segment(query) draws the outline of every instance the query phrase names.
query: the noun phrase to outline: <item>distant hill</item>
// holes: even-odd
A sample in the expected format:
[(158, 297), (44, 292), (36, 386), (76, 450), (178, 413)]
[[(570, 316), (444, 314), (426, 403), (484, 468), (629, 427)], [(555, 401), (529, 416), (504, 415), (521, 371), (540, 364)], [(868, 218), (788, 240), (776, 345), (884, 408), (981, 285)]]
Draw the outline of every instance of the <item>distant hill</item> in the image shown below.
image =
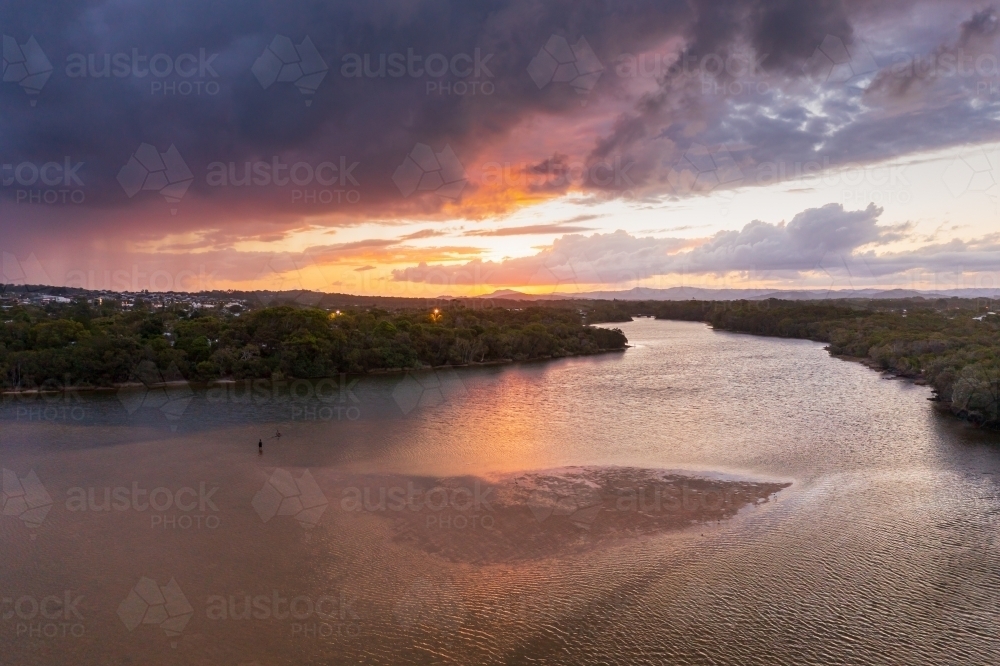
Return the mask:
[[(947, 298), (1000, 298), (1000, 289), (973, 288), (924, 291), (903, 289), (815, 290), (737, 289), (717, 289), (693, 287), (676, 287), (661, 289), (638, 287), (629, 290), (577, 292), (555, 292), (547, 294), (528, 294), (514, 290), (504, 289), (476, 297), (455, 297), (446, 295), (430, 298), (383, 296), (364, 296), (303, 290), (281, 291), (207, 291), (188, 294), (179, 292), (175, 294), (209, 301), (242, 300), (261, 306), (288, 304), (326, 308), (351, 307), (373, 307), (390, 309), (420, 307), (433, 307), (456, 301), (470, 307), (520, 307), (525, 302), (548, 302), (582, 300), (668, 301), (693, 300), (713, 301), (734, 300), (765, 300), (771, 298), (786, 300)], [(92, 297), (109, 295), (113, 292), (40, 285), (0, 285), (0, 298), (50, 295), (71, 298), (87, 295)], [(164, 293), (141, 294), (126, 292), (129, 296), (155, 299)]]
[(1000, 289), (979, 289), (973, 288), (925, 291), (903, 289), (815, 290), (735, 289), (717, 289), (693, 287), (676, 287), (661, 289), (638, 287), (629, 290), (578, 292), (556, 292), (540, 295), (526, 294), (512, 290), (500, 290), (478, 298), (501, 298), (511, 300), (563, 300), (567, 299), (600, 300), (763, 300), (771, 298), (786, 300), (817, 300), (855, 298), (870, 299), (939, 298), (1000, 298)]

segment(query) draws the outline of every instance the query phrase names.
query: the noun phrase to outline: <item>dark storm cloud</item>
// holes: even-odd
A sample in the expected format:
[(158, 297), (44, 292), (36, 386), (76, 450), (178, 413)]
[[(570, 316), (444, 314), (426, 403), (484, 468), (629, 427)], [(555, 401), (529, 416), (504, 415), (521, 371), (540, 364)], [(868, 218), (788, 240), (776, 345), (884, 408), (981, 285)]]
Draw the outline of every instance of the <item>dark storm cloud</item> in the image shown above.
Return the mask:
[[(975, 3), (895, 2), (884, 3), (763, 1), (694, 4), (695, 20), (680, 58), (691, 66), (670, 68), (654, 90), (617, 118), (611, 130), (596, 140), (589, 160), (603, 160), (612, 154), (627, 155), (634, 163), (631, 177), (652, 193), (666, 191), (682, 196), (715, 188), (765, 184), (757, 173), (813, 162), (832, 168), (871, 163), (921, 151), (1000, 139), (1000, 78), (995, 10)], [(738, 168), (728, 182), (720, 177), (720, 165), (709, 160), (694, 165), (684, 160), (686, 151), (706, 145), (715, 153), (724, 149)], [(691, 171), (691, 179), (708, 186), (677, 185), (670, 169)], [(753, 69), (718, 67), (729, 59), (758, 63)]]
[(998, 27), (998, 22), (994, 8), (990, 7), (982, 10), (973, 15), (968, 21), (962, 23), (961, 32), (960, 44), (965, 45), (976, 39), (984, 37), (991, 38), (997, 33)]
[[(213, 219), (270, 217), (289, 221), (320, 212), (351, 218), (397, 209), (429, 212), (441, 206), (443, 198), (416, 194), (407, 199), (391, 176), (418, 142), (441, 152), (447, 143), (467, 163), (532, 112), (580, 111), (576, 93), (556, 87), (542, 94), (526, 72), (527, 65), (554, 32), (568, 35), (572, 41), (584, 34), (596, 50), (609, 51), (655, 39), (688, 12), (685, 2), (536, 2), (517, 0), (489, 2), (271, 3), (259, 2), (67, 3), (34, 9), (0, 8), (0, 25), (22, 45), (33, 35), (54, 69), (39, 94), (31, 95), (13, 82), (0, 86), (5, 113), (0, 122), (0, 147), (5, 163), (41, 165), (69, 157), (83, 186), (86, 207), (106, 210), (136, 206), (159, 197), (156, 191), (125, 191), (116, 178), (144, 142), (163, 155), (173, 145), (191, 174), (166, 174), (168, 182), (193, 180), (178, 206), (190, 214), (214, 201)], [(250, 70), (277, 34), (287, 36), (295, 46), (308, 37), (329, 69), (313, 95), (301, 94), (291, 82), (277, 81), (265, 89)], [(417, 75), (433, 53), (450, 60), (444, 76)], [(489, 85), (492, 94), (445, 94), (443, 87), (459, 83)], [(418, 57), (403, 76), (393, 76), (392, 53)], [(146, 73), (155, 54), (166, 54), (152, 63), (165, 73), (169, 63), (184, 70), (161, 77)], [(298, 171), (302, 186), (274, 184), (288, 177), (295, 162), (307, 164)], [(16, 189), (38, 189), (22, 183), (4, 189), (4, 196), (16, 200)], [(207, 222), (196, 213), (197, 222), (176, 219), (173, 224), (198, 226)], [(77, 215), (77, 209), (62, 205), (56, 215)], [(338, 190), (323, 200), (315, 193), (319, 189)], [(244, 184), (249, 161), (252, 179)]]
[[(513, 144), (528, 164), (545, 164), (541, 147), (519, 144), (518, 126), (534, 117), (584, 124), (634, 99), (606, 133), (574, 136), (565, 151), (609, 162), (613, 156), (635, 162), (628, 181), (581, 182), (582, 189), (630, 189), (635, 196), (689, 193), (671, 184), (666, 173), (692, 144), (726, 145), (742, 176), (727, 184), (754, 184), (753, 170), (761, 163), (829, 157), (838, 163), (851, 163), (1000, 136), (993, 111), (1000, 96), (983, 99), (959, 95), (975, 82), (957, 79), (941, 82), (901, 113), (871, 111), (879, 98), (822, 77), (813, 56), (828, 37), (854, 50), (865, 30), (885, 27), (916, 11), (933, 27), (913, 36), (897, 29), (891, 50), (923, 52), (943, 44), (990, 49), (996, 29), (994, 14), (970, 2), (960, 21), (934, 23), (942, 3), (766, 0), (605, 0), (542, 2), (536, 0), (339, 2), (127, 1), (0, 6), (0, 24), (27, 55), (24, 78), (0, 84), (0, 154), (7, 179), (24, 163), (23, 181), (41, 168), (55, 185), (11, 183), (0, 189), (0, 233), (8, 246), (90, 242), (97, 238), (155, 239), (166, 234), (202, 233), (206, 241), (228, 245), (243, 237), (275, 240), (323, 215), (325, 224), (348, 224), (409, 214), (433, 215), (446, 205), (482, 191), (451, 163), (440, 170), (442, 190), (423, 192), (413, 178), (444, 164), (447, 145), (465, 169)], [(662, 71), (656, 91), (630, 98), (632, 81), (615, 71), (623, 56), (655, 51), (704, 63), (705, 57), (753, 52), (763, 89), (743, 98), (704, 93), (700, 79)], [(555, 34), (574, 47), (582, 36), (604, 68), (590, 90), (531, 76), (528, 66)], [(291, 80), (272, 81), (281, 58), (266, 53), (276, 35), (287, 36), (309, 62), (299, 71), (280, 70), (313, 94), (303, 94)], [(392, 75), (393, 53), (424, 58), (439, 53), (456, 69), (442, 75)], [(53, 68), (46, 81), (36, 77), (31, 36)], [(41, 201), (47, 190), (82, 190), (83, 201)], [(161, 192), (140, 189), (152, 168), (152, 182)], [(162, 77), (141, 73), (153, 66), (163, 71), (175, 69)], [(740, 79), (724, 70), (714, 84)], [(317, 80), (316, 55), (329, 69)]]
[(751, 11), (750, 40), (757, 53), (768, 54), (761, 65), (768, 70), (781, 69), (796, 74), (800, 73), (804, 61), (811, 57), (820, 43), (829, 35), (839, 38), (847, 44), (853, 43), (853, 30), (844, 5), (840, 0), (820, 0), (812, 2), (803, 2), (795, 0), (772, 0), (752, 4), (756, 5)]

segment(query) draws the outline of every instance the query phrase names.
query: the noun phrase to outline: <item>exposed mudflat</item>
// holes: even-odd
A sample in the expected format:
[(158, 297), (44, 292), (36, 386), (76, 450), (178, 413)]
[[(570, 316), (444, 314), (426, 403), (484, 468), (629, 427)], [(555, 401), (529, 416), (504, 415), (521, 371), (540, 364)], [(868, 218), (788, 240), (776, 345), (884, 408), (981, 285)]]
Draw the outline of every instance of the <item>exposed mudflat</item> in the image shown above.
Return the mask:
[(502, 562), (543, 558), (584, 551), (610, 542), (726, 520), (736, 515), (744, 507), (763, 503), (791, 484), (701, 477), (660, 470), (618, 467), (570, 467), (489, 478), (467, 477), (441, 479), (407, 476), (365, 476), (348, 479), (341, 493), (340, 511), (374, 515), (392, 521), (391, 539), (398, 544), (408, 544), (449, 561), (477, 563)]

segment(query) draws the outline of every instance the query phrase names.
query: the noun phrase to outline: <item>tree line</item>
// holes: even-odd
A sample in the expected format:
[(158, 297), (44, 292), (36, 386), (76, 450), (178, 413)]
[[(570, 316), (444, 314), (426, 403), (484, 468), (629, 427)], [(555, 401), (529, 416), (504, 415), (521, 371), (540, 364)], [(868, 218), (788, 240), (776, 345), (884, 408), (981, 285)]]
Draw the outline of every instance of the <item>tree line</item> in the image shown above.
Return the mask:
[(826, 343), (831, 354), (863, 360), (869, 366), (928, 384), (934, 390), (936, 397), (956, 414), (978, 424), (1000, 427), (1000, 316), (990, 314), (1000, 304), (983, 299), (933, 299), (804, 301), (785, 301), (774, 299), (758, 301), (680, 301), (640, 302), (616, 301), (602, 311), (619, 322), (620, 316), (646, 314), (662, 319), (703, 321), (720, 330), (792, 338), (803, 338)]
[(139, 299), (130, 310), (111, 300), (96, 305), (83, 297), (69, 304), (17, 305), (0, 310), (0, 389), (23, 390), (66, 387), (108, 387), (136, 381), (136, 369), (152, 362), (162, 374), (193, 381), (263, 378), (320, 378), (345, 373), (554, 358), (624, 349), (628, 340), (620, 330), (585, 326), (583, 312), (570, 307), (468, 308), (461, 306), (391, 311), (374, 308), (347, 308), (340, 312), (285, 304), (234, 312), (223, 308), (197, 309), (181, 306), (154, 309)]

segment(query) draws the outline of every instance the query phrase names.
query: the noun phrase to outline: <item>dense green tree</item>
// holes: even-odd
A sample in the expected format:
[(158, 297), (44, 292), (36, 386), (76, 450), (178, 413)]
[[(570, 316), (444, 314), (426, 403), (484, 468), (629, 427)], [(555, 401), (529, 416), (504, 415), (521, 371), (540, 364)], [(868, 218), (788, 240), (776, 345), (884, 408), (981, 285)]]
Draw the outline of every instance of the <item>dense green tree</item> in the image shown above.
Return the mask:
[(625, 348), (627, 341), (621, 331), (585, 326), (581, 312), (567, 307), (490, 308), (472, 309), (458, 306), (435, 309), (389, 311), (357, 308), (331, 313), (323, 309), (283, 306), (234, 311), (234, 307), (205, 310), (176, 307), (157, 310), (139, 300), (128, 310), (109, 300), (94, 308), (81, 298), (70, 305), (18, 306), (5, 310), (0, 325), (0, 388), (21, 390), (65, 386), (108, 386), (142, 379), (142, 368), (164, 374), (175, 369), (186, 379), (196, 381), (280, 377), (319, 378), (339, 373), (558, 357)]

